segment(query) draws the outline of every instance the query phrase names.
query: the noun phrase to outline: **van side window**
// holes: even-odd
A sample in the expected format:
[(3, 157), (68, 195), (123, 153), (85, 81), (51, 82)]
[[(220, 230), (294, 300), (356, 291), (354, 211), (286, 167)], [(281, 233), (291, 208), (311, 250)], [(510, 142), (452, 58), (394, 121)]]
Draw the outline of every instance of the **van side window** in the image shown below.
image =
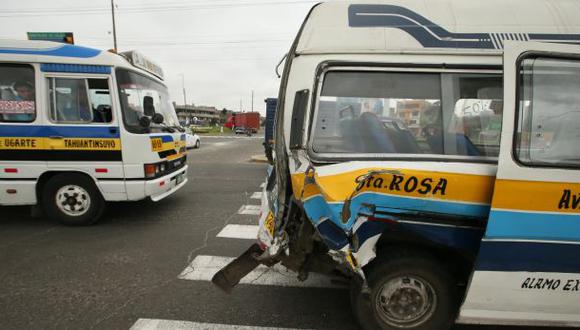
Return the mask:
[(516, 139), (516, 156), (521, 163), (528, 165), (535, 165), (565, 167), (580, 167), (580, 108), (580, 61), (574, 60), (535, 57), (522, 60), (520, 68), (519, 105)]
[(366, 71), (329, 71), (325, 75), (318, 103), (318, 109), (312, 139), (312, 148), (315, 153), (354, 154), (421, 154), (461, 156), (498, 157), (502, 110), (502, 78), (500, 74), (460, 73), (437, 73)]
[(0, 122), (33, 122), (36, 116), (36, 102), (35, 89), (34, 70), (32, 66), (19, 64), (0, 64)]
[(57, 123), (106, 123), (112, 121), (111, 101), (107, 79), (88, 79), (66, 78), (48, 78), (48, 83), (50, 106), (50, 119)]

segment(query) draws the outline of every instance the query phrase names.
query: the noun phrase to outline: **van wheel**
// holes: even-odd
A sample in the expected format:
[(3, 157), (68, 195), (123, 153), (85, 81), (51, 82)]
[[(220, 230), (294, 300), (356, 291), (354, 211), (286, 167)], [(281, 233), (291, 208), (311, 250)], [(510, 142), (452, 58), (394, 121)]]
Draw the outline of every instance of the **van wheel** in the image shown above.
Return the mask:
[(44, 212), (52, 219), (58, 221), (65, 225), (74, 226), (80, 226), (93, 224), (97, 221), (104, 211), (105, 201), (91, 179), (81, 174), (60, 174), (50, 178), (43, 188), (41, 198), (41, 202)]
[(198, 141), (197, 139), (195, 146), (196, 149), (199, 149), (201, 144), (199, 139)]
[(453, 324), (457, 311), (457, 291), (451, 276), (439, 263), (425, 255), (418, 253), (405, 252), (388, 258), (376, 259), (374, 263), (368, 267), (367, 278), (371, 294), (363, 295), (360, 290), (360, 286), (353, 285), (351, 289), (351, 302), (353, 311), (359, 322), (364, 329), (378, 329), (445, 330), (450, 329)]

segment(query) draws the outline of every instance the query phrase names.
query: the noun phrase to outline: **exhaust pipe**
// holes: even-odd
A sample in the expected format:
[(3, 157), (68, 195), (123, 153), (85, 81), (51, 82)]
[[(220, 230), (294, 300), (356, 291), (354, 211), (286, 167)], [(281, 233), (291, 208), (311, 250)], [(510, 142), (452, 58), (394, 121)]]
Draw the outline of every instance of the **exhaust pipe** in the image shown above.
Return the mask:
[(257, 243), (255, 243), (242, 254), (215, 274), (212, 279), (212, 283), (227, 293), (231, 293), (232, 290), (240, 281), (244, 277), (261, 264), (257, 259), (257, 258), (263, 251)]

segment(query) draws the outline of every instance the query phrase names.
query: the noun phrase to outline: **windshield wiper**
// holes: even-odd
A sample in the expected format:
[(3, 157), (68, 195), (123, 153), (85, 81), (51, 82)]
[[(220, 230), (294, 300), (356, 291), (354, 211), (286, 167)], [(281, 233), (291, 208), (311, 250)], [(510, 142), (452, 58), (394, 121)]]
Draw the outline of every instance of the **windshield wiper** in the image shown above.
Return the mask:
[(177, 130), (177, 131), (181, 132), (185, 132), (185, 129), (182, 127), (180, 126), (175, 125), (171, 126), (168, 127), (170, 127)]
[(156, 126), (150, 126), (153, 128), (159, 128), (164, 132), (174, 133), (176, 131), (171, 127), (166, 125), (166, 124), (161, 123)]

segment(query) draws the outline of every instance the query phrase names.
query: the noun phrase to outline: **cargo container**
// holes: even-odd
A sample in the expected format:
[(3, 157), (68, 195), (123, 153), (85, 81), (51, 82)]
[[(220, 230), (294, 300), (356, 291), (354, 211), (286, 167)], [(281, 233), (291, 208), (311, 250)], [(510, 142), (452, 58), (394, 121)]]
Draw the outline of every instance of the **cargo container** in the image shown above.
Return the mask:
[[(224, 127), (231, 128), (237, 132), (246, 132), (257, 133), (259, 129), (260, 125), (260, 116), (259, 112), (238, 112), (229, 117)], [(236, 131), (236, 127), (238, 130)]]

